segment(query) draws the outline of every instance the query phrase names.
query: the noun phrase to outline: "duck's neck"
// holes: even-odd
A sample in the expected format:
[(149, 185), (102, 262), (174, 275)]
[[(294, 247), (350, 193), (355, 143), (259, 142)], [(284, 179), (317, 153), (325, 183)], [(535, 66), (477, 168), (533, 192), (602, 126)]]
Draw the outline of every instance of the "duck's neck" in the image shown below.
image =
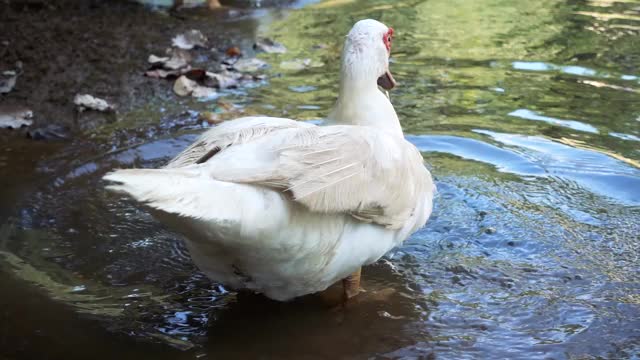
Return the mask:
[(403, 136), (402, 130), (396, 113), (389, 99), (378, 87), (375, 79), (370, 79), (370, 81), (362, 81), (362, 79), (355, 79), (347, 74), (342, 73), (339, 95), (334, 107), (329, 117), (330, 123), (348, 125), (370, 126), (387, 132), (397, 136)]

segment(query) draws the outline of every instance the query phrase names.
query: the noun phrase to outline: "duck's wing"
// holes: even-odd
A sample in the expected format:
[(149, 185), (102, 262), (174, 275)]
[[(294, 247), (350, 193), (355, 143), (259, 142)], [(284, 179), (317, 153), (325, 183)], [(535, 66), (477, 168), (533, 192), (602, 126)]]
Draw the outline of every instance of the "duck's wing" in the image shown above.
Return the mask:
[(204, 163), (219, 152), (231, 146), (241, 144), (258, 139), (278, 130), (315, 127), (314, 125), (285, 118), (265, 117), (246, 117), (224, 122), (217, 126), (210, 129), (204, 133), (193, 143), (165, 165), (165, 168), (179, 168), (195, 164)]
[[(246, 146), (232, 147), (218, 158), (212, 157), (209, 175), (219, 180), (251, 184), (280, 189), (290, 194), (292, 199), (314, 211), (326, 213), (349, 213), (362, 221), (373, 222), (392, 228), (401, 228), (426, 196), (432, 196), (435, 189), (429, 171), (425, 168), (421, 154), (414, 146), (402, 138), (393, 136), (373, 128), (356, 126), (340, 126), (314, 127), (302, 129), (280, 131)], [(255, 157), (247, 156), (254, 153)]]

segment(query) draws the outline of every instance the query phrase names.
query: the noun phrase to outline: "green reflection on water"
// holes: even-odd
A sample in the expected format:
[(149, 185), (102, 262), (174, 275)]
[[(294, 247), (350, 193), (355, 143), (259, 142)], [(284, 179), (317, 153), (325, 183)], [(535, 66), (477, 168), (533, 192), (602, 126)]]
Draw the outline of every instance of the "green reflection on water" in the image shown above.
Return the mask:
[[(395, 28), (396, 32), (393, 48), (392, 69), (401, 85), (391, 95), (406, 132), (417, 134), (449, 134), (467, 137), (483, 138), (471, 130), (478, 128), (510, 133), (542, 136), (560, 140), (569, 139), (577, 147), (582, 141), (595, 150), (636, 160), (640, 158), (638, 135), (640, 131), (640, 86), (637, 80), (640, 49), (637, 30), (617, 27), (619, 22), (639, 24), (635, 17), (603, 21), (583, 13), (603, 3), (595, 2), (585, 4), (559, 1), (519, 2), (492, 0), (458, 1), (330, 1), (293, 12), (283, 20), (272, 24), (268, 34), (284, 43), (289, 49), (288, 54), (263, 57), (272, 62), (308, 58), (324, 63), (325, 67), (294, 71), (280, 71), (275, 65), (272, 73), (285, 75), (272, 79), (269, 86), (251, 91), (257, 112), (302, 119), (323, 118), (327, 113), (336, 97), (340, 50), (343, 37), (356, 20), (367, 17), (378, 19)], [(509, 115), (518, 110), (525, 110), (553, 120), (545, 122)], [(318, 90), (302, 93), (294, 92), (288, 87), (314, 85)], [(577, 127), (563, 126), (563, 119), (573, 120)], [(624, 12), (629, 10), (610, 7), (601, 9)]]

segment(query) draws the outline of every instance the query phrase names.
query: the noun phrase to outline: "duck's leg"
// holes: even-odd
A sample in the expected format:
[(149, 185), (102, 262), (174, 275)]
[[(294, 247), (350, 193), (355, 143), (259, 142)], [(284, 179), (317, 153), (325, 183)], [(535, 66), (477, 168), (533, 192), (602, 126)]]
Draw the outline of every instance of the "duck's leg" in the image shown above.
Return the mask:
[(343, 296), (344, 302), (351, 298), (357, 295), (362, 291), (364, 291), (360, 288), (361, 272), (361, 268), (358, 268), (358, 270), (342, 280), (343, 286)]

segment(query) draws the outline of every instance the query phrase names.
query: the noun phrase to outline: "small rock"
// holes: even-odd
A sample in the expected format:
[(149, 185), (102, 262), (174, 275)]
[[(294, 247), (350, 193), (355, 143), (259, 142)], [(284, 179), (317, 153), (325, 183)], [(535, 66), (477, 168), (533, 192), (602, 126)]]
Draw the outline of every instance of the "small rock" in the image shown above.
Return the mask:
[(32, 120), (33, 114), (32, 110), (21, 108), (23, 109), (0, 109), (0, 128), (5, 128), (16, 129), (20, 128), (24, 126), (30, 126), (33, 122)]
[(238, 71), (242, 72), (246, 72), (250, 73), (265, 69), (269, 65), (263, 61), (256, 58), (250, 58), (248, 59), (241, 59), (236, 62), (232, 65), (232, 68)]
[(74, 99), (74, 104), (78, 106), (78, 110), (81, 112), (86, 110), (109, 111), (114, 111), (114, 106), (110, 104), (106, 101), (92, 96), (88, 94), (77, 94)]
[(205, 47), (208, 40), (202, 33), (198, 30), (193, 29), (185, 33), (178, 35), (172, 39), (172, 46), (182, 49), (186, 50), (190, 50), (196, 47)]
[(280, 53), (278, 54), (286, 53), (287, 49), (283, 44), (276, 42), (270, 39), (263, 38), (258, 40), (253, 46), (256, 51), (260, 51), (268, 53)]

